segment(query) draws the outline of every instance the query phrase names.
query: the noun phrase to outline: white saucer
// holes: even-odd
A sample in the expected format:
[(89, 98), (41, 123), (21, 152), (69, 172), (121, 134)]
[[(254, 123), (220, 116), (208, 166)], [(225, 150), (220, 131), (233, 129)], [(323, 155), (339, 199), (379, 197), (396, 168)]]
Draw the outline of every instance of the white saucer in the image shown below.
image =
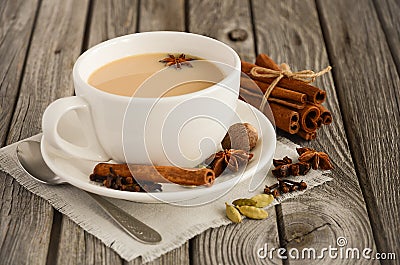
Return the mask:
[[(201, 186), (201, 187), (188, 188), (173, 184), (162, 184), (162, 192), (147, 193), (141, 192), (130, 192), (110, 189), (89, 180), (89, 176), (98, 161), (89, 161), (71, 157), (49, 145), (43, 137), (41, 143), (41, 149), (43, 157), (46, 163), (50, 168), (54, 172), (63, 180), (68, 183), (81, 189), (104, 196), (138, 202), (154, 203), (155, 202), (165, 202), (184, 201), (194, 199), (206, 195), (208, 198), (221, 195), (229, 191), (235, 184), (255, 175), (262, 169), (263, 177), (270, 168), (276, 145), (276, 136), (274, 128), (269, 120), (258, 110), (248, 104), (238, 100), (237, 109), (237, 114), (242, 122), (247, 122), (253, 125), (259, 133), (259, 140), (255, 148), (251, 151), (254, 155), (244, 171), (239, 174), (231, 174), (218, 177), (213, 185), (210, 187)], [(263, 178), (251, 181), (257, 181), (251, 185), (255, 188), (261, 182)]]

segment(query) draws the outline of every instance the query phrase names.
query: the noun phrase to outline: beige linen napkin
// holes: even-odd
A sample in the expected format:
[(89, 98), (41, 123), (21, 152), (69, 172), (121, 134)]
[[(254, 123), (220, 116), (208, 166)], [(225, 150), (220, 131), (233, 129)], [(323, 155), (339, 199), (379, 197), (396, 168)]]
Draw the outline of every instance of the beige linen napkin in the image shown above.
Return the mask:
[[(108, 199), (113, 203), (145, 223), (156, 229), (161, 234), (163, 239), (161, 243), (156, 245), (143, 244), (133, 239), (122, 230), (116, 226), (112, 219), (108, 217), (88, 194), (71, 185), (51, 186), (39, 183), (27, 176), (18, 165), (16, 154), (16, 143), (0, 149), (0, 169), (13, 177), (22, 185), (30, 191), (48, 201), (56, 209), (70, 218), (85, 230), (98, 238), (105, 244), (113, 249), (124, 259), (128, 261), (141, 256), (143, 262), (148, 262), (180, 246), (193, 237), (208, 229), (231, 223), (225, 216), (225, 207), (224, 202), (230, 202), (239, 197), (249, 197), (262, 192), (264, 185), (269, 185), (276, 182), (270, 172), (259, 188), (253, 192), (249, 192), (250, 178), (238, 184), (226, 195), (210, 203), (201, 206), (191, 207), (185, 207), (166, 204), (145, 204), (113, 199)], [(313, 170), (301, 179), (307, 182), (309, 188), (305, 191), (285, 195), (274, 201), (273, 206), (289, 198), (297, 196), (316, 186), (332, 179), (327, 176), (328, 171), (323, 172)], [(278, 138), (275, 158), (281, 158), (287, 155), (293, 158), (297, 157), (294, 143), (284, 138)], [(33, 140), (40, 140), (41, 134), (29, 138)], [(259, 172), (264, 175), (268, 172)], [(161, 218), (166, 215), (169, 218)]]

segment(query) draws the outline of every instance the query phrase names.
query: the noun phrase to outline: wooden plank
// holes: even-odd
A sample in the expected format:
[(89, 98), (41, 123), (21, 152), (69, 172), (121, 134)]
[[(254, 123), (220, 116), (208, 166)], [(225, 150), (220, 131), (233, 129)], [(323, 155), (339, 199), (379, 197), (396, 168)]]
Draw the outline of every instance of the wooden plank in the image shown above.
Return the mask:
[(400, 241), (396, 231), (400, 231), (400, 193), (398, 188), (400, 184), (400, 92), (400, 80), (387, 43), (372, 2), (368, 0), (352, 2), (351, 8), (348, 1), (336, 0), (338, 1), (319, 1), (318, 5), (320, 10), (332, 63), (335, 67), (335, 79), (342, 110), (346, 114), (343, 118), (345, 123), (350, 146), (360, 182), (364, 193), (378, 250), (383, 252), (400, 251)]
[(1, 199), (0, 208), (0, 258), (1, 264), (46, 264), (46, 258), (47, 258), (51, 227), (53, 219), (53, 211), (51, 205), (44, 200), (28, 191), (20, 185), (10, 176), (0, 171), (0, 195)]
[(215, 38), (227, 44), (235, 50), (240, 56), (242, 60), (253, 61), (255, 58), (254, 40), (252, 32), (252, 27), (250, 17), (250, 11), (248, 1), (228, 0), (226, 1), (189, 1), (188, 20), (188, 30), (191, 32)]
[(106, 246), (98, 239), (86, 232), (67, 217), (64, 216), (62, 222), (62, 227), (60, 235), (59, 249), (57, 257), (57, 264), (122, 264), (122, 260), (116, 253)]
[(107, 0), (93, 0), (91, 11), (90, 28), (87, 34), (88, 44), (84, 49), (86, 49), (106, 40), (123, 35), (134, 33), (136, 32), (137, 24), (137, 12), (138, 0), (121, 0), (117, 1)]
[(0, 9), (0, 15), (1, 19), (0, 30), (0, 59), (1, 57), (0, 67), (0, 146), (4, 145), (13, 113), (16, 100), (18, 96), (18, 92), (26, 55), (30, 41), (30, 38), (37, 11), (38, 1), (18, 1), (11, 0), (2, 2)]
[[(189, 241), (182, 245), (182, 246), (171, 251), (152, 261), (144, 264), (148, 265), (150, 265), (167, 264), (165, 265), (174, 264), (179, 265), (190, 264), (189, 259)], [(124, 265), (141, 265), (143, 264), (141, 258), (138, 258), (130, 262), (124, 262)]]
[(378, 14), (379, 20), (382, 25), (385, 35), (387, 41), (392, 55), (397, 68), (398, 73), (400, 73), (400, 22), (399, 16), (400, 12), (400, 2), (395, 0), (391, 0), (381, 1), (373, 0), (374, 4)]
[[(243, 220), (241, 224), (234, 224), (213, 229), (210, 229), (191, 240), (191, 245), (190, 254), (191, 264), (197, 265), (206, 264), (270, 264), (271, 260), (267, 258), (259, 257), (257, 255), (258, 250), (266, 245), (268, 249), (275, 248), (279, 248), (279, 241), (276, 223), (275, 209), (268, 210), (269, 216), (266, 220)], [(275, 256), (272, 260), (272, 264), (279, 264), (282, 262)], [(264, 253), (259, 254), (264, 256)]]
[[(46, 259), (53, 212), (50, 206), (38, 197), (33, 195), (23, 188), (10, 176), (4, 173), (0, 172), (0, 212), (0, 260), (5, 264), (29, 263), (40, 264), (45, 264)], [(38, 1), (3, 1), (0, 10), (1, 23), (0, 52), (1, 63), (0, 68), (0, 140), (0, 146), (4, 146), (18, 93), (21, 78), (32, 31), (37, 12)], [(17, 230), (21, 234), (18, 238), (14, 238), (13, 230)], [(37, 244), (38, 238), (43, 244)]]
[[(312, 247), (318, 251), (329, 246), (336, 247), (337, 237), (342, 236), (346, 237), (350, 247), (357, 247), (361, 249), (368, 247), (375, 249), (374, 241), (364, 200), (352, 162), (341, 117), (341, 114), (331, 74), (328, 74), (317, 80), (315, 84), (320, 87), (326, 89), (328, 96), (326, 104), (333, 114), (334, 122), (319, 131), (317, 140), (309, 143), (294, 137), (290, 138), (302, 145), (309, 146), (328, 153), (333, 161), (335, 167), (332, 171), (333, 181), (316, 188), (295, 199), (282, 203), (284, 244), (287, 249), (296, 248), (300, 250), (307, 247)], [(329, 63), (314, 1), (274, 1), (270, 2), (255, 0), (253, 7), (258, 46), (259, 52), (267, 53), (279, 63), (288, 62), (294, 70), (312, 69), (317, 70), (325, 68)], [(328, 259), (324, 261), (330, 264), (341, 264), (344, 260), (338, 259)], [(333, 20), (339, 21), (333, 3), (330, 12)], [(290, 260), (290, 264), (302, 264), (303, 260)], [(336, 69), (343, 66), (343, 64), (332, 64)]]
[(61, 97), (73, 95), (72, 68), (76, 58), (80, 55), (88, 1), (71, 0), (59, 2), (44, 0), (41, 5), (37, 25), (34, 32), (18, 100), (7, 140), (8, 144), (35, 134), (41, 131), (41, 117), (46, 107), (54, 100)]
[[(35, 134), (41, 131), (40, 120), (45, 107), (56, 98), (73, 94), (71, 73), (73, 62), (80, 53), (87, 5), (87, 1), (66, 1), (58, 2), (43, 0), (41, 5), (29, 50), (19, 96), (7, 140), (8, 144)], [(49, 203), (25, 190), (10, 177), (6, 178), (1, 177), (1, 183), (3, 200), (2, 208), (7, 209), (1, 213), (1, 261), (5, 264), (46, 264), (53, 218), (53, 209)], [(26, 10), (21, 15), (29, 15), (30, 11)], [(15, 35), (16, 43), (20, 41)], [(14, 93), (18, 91), (14, 86)], [(13, 76), (10, 72), (8, 75)]]
[(140, 13), (139, 32), (161, 30), (185, 31), (185, 4), (184, 0), (161, 1), (159, 0), (147, 0), (145, 1), (141, 1), (140, 9)]
[[(129, 263), (121, 259), (112, 249), (107, 247), (97, 238), (85, 232), (81, 228), (68, 218), (64, 216), (62, 224), (62, 231), (60, 237), (60, 249), (57, 256), (57, 264), (122, 264), (141, 265), (142, 263), (141, 258), (138, 258)], [(188, 242), (182, 246), (155, 260), (145, 264), (149, 265), (164, 264), (187, 264), (188, 250)]]
[[(256, 253), (258, 249), (263, 247), (267, 243), (269, 248), (279, 248), (279, 241), (277, 228), (275, 210), (269, 210), (270, 217), (263, 221), (245, 220), (242, 224), (225, 226), (214, 229), (210, 229), (191, 240), (191, 245), (190, 256), (192, 264), (264, 264), (266, 261), (257, 257)], [(247, 1), (235, 0), (227, 1), (189, 1), (188, 28), (190, 32), (206, 35), (222, 41), (234, 48), (244, 60), (255, 60), (255, 55), (254, 42), (250, 17), (250, 9)], [(247, 33), (247, 38), (243, 41), (234, 41), (230, 39), (229, 33), (233, 31), (238, 31)], [(280, 263), (280, 261), (274, 260), (273, 263)]]

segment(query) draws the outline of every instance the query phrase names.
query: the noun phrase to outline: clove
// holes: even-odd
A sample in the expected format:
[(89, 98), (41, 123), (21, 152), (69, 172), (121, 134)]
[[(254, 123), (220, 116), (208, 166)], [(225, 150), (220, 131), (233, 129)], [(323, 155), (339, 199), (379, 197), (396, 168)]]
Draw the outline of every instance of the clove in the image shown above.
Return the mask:
[(301, 191), (306, 189), (307, 185), (305, 181), (298, 182), (290, 180), (282, 179), (278, 178), (278, 183), (276, 183), (270, 186), (265, 186), (264, 191), (265, 194), (270, 194), (274, 196), (275, 198), (280, 196), (282, 194), (297, 191)]

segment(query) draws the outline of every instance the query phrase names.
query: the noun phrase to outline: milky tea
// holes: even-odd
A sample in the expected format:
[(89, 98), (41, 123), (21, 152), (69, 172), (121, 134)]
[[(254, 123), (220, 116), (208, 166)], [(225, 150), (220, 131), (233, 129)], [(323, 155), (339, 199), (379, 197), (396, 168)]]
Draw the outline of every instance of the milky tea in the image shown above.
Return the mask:
[(224, 77), (223, 72), (212, 62), (189, 55), (185, 57), (195, 59), (187, 62), (190, 64), (181, 64), (180, 69), (173, 65), (168, 67), (161, 61), (169, 55), (165, 53), (147, 53), (126, 57), (111, 62), (101, 67), (92, 73), (88, 80), (89, 84), (98, 89), (109, 93), (123, 96), (144, 97), (151, 98), (177, 96), (199, 91), (209, 87), (216, 83), (220, 82)]

